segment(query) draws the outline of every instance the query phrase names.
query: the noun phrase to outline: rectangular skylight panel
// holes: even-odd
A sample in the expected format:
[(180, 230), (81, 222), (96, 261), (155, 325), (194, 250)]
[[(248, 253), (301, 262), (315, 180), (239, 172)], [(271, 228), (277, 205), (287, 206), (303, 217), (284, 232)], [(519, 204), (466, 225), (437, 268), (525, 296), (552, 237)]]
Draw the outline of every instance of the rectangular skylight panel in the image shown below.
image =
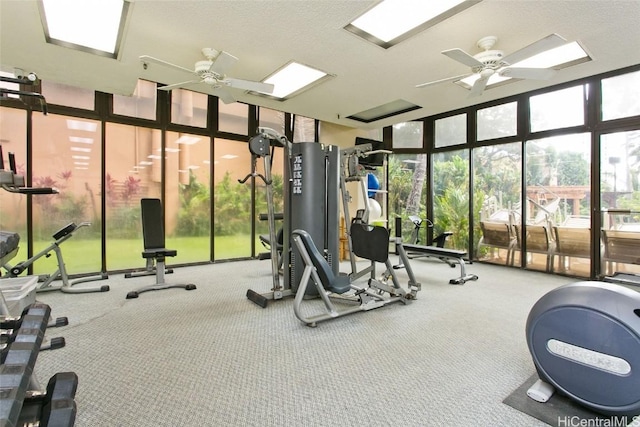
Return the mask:
[(126, 5), (124, 0), (42, 0), (43, 20), (48, 41), (70, 47), (82, 47), (114, 55), (117, 53), (118, 38), (123, 25), (122, 21)]
[(512, 65), (514, 67), (548, 68), (550, 68), (578, 60), (588, 58), (588, 55), (576, 41), (568, 43), (553, 49), (548, 50)]
[(278, 98), (284, 98), (307, 87), (321, 79), (327, 76), (327, 73), (318, 70), (296, 62), (291, 62), (268, 78), (264, 82), (274, 85), (274, 90), (271, 96)]
[(431, 0), (427, 1), (385, 0), (352, 22), (352, 25), (364, 31), (385, 42), (388, 42), (453, 8), (465, 1), (463, 0)]

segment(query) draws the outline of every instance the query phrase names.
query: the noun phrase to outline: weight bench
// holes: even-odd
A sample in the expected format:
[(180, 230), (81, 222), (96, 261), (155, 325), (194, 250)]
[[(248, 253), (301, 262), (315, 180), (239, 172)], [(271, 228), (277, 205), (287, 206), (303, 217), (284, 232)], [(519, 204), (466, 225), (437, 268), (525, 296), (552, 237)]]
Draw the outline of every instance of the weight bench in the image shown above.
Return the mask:
[(457, 261), (460, 266), (461, 272), (460, 277), (452, 279), (448, 282), (451, 284), (463, 284), (470, 280), (474, 281), (478, 279), (478, 276), (474, 274), (466, 274), (464, 257), (467, 256), (467, 252), (463, 250), (450, 249), (436, 246), (427, 246), (408, 244), (402, 244), (402, 246), (406, 252), (414, 254), (417, 253), (423, 254), (426, 256), (435, 256), (441, 259), (449, 259)]
[(182, 288), (188, 290), (193, 290), (197, 287), (193, 284), (169, 284), (165, 282), (165, 261), (166, 257), (173, 257), (177, 255), (177, 250), (165, 248), (165, 237), (163, 215), (161, 202), (159, 199), (143, 198), (141, 202), (144, 249), (141, 256), (146, 260), (150, 259), (155, 261), (156, 283), (130, 292), (126, 296), (127, 299), (137, 298), (139, 294), (144, 292), (174, 288)]

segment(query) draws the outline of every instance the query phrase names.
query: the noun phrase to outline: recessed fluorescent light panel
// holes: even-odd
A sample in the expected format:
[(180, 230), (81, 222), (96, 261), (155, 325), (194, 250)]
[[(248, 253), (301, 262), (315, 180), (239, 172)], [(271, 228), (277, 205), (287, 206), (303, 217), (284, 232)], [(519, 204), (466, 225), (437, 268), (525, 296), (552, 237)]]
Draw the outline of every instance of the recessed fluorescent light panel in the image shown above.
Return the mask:
[(397, 115), (418, 109), (422, 107), (401, 99), (379, 106), (347, 117), (349, 119), (355, 120), (366, 123), (372, 122)]
[(124, 30), (127, 15), (129, 8), (129, 2), (122, 0), (40, 0), (39, 5), (46, 42), (107, 57), (116, 58), (118, 53)]
[[(545, 51), (516, 63), (512, 64), (511, 67), (536, 68), (548, 68), (558, 70), (592, 60), (587, 53), (576, 41)], [(487, 88), (500, 86), (505, 83), (520, 80), (505, 76), (499, 76), (499, 70), (488, 79)], [(479, 74), (475, 74), (455, 82), (466, 89), (471, 89), (476, 80), (480, 78)]]
[(415, 0), (411, 1), (401, 0), (384, 0), (343, 28), (365, 39), (386, 49), (391, 47), (412, 36), (456, 14), (481, 1), (482, 0)]
[(271, 94), (267, 94), (259, 92), (252, 92), (252, 93), (277, 99), (283, 101), (299, 94), (307, 90), (325, 80), (334, 76), (327, 73), (311, 67), (292, 61), (287, 64), (262, 81), (274, 85), (274, 89)]

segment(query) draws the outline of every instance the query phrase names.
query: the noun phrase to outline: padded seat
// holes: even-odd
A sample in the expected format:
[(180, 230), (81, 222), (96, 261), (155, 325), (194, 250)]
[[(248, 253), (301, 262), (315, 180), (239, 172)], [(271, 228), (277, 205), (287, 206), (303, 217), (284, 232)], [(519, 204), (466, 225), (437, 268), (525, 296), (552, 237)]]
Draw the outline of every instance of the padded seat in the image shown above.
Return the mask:
[(350, 276), (341, 274), (337, 276), (334, 273), (326, 260), (318, 250), (309, 234), (303, 230), (295, 230), (291, 235), (298, 236), (308, 254), (311, 261), (317, 272), (324, 289), (335, 293), (342, 294), (350, 290)]
[(196, 289), (195, 284), (169, 284), (165, 282), (165, 257), (173, 257), (177, 255), (177, 250), (165, 248), (165, 238), (163, 212), (161, 201), (159, 199), (147, 198), (142, 198), (141, 203), (142, 222), (144, 249), (141, 256), (148, 260), (155, 260), (156, 264), (156, 283), (130, 292), (126, 296), (127, 299), (137, 298), (139, 294), (144, 292), (172, 288), (182, 288), (188, 290)]

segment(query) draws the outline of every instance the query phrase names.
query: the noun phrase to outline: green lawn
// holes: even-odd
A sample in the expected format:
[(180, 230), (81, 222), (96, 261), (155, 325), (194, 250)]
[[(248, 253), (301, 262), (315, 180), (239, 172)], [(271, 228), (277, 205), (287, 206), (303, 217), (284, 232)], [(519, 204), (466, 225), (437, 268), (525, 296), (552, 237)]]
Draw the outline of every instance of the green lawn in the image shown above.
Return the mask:
[[(60, 245), (68, 274), (72, 275), (99, 271), (101, 262), (100, 239), (70, 239)], [(109, 271), (128, 269), (135, 269), (144, 267), (145, 261), (141, 256), (143, 245), (141, 239), (109, 239), (107, 243), (107, 267)], [(210, 252), (209, 243), (209, 236), (205, 237), (176, 237), (167, 238), (167, 247), (178, 250), (178, 255), (168, 260), (168, 264), (177, 264), (208, 261)], [(250, 235), (235, 235), (214, 237), (215, 250), (215, 259), (219, 260), (226, 259), (241, 258), (250, 256)], [(55, 254), (51, 252), (49, 257), (42, 257), (33, 264), (35, 274), (52, 274), (57, 268), (57, 262)], [(21, 244), (19, 253), (9, 264), (14, 265), (26, 259), (26, 244)], [(34, 241), (35, 252), (41, 251), (49, 245), (52, 241)], [(257, 253), (263, 251), (263, 247), (256, 242)]]

